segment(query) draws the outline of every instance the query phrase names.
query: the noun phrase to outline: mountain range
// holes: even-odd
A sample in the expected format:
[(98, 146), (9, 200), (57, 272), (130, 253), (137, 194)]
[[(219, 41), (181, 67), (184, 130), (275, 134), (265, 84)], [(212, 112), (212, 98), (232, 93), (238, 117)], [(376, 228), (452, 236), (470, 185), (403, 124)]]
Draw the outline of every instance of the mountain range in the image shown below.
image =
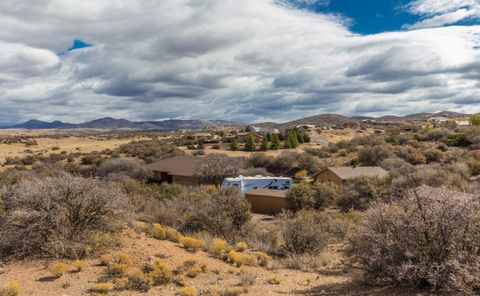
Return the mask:
[[(60, 121), (47, 122), (33, 119), (23, 123), (15, 125), (0, 124), (0, 128), (27, 129), (124, 129), (174, 131), (179, 130), (198, 130), (208, 128), (214, 128), (222, 126), (233, 126), (240, 125), (229, 121), (217, 120), (178, 120), (178, 119), (159, 121), (145, 121), (135, 122), (124, 119), (117, 119), (109, 117), (99, 119), (77, 124), (67, 123)], [(403, 116), (389, 115), (379, 117), (357, 116), (348, 117), (336, 114), (322, 114), (282, 123), (267, 122), (255, 123), (255, 126), (281, 129), (294, 127), (298, 125), (311, 124), (319, 126), (342, 125), (352, 123), (357, 123), (363, 120), (375, 120), (381, 122), (394, 122), (423, 121), (430, 117), (438, 116), (445, 117), (461, 117), (468, 116), (468, 114), (446, 111), (435, 113), (424, 113), (412, 114)]]
[(187, 129), (194, 130), (224, 126), (230, 126), (236, 124), (231, 122), (218, 120), (172, 120), (156, 121), (134, 122), (124, 119), (118, 119), (107, 117), (91, 121), (77, 124), (68, 123), (60, 121), (47, 122), (33, 119), (23, 123), (15, 125), (5, 125), (0, 128), (21, 129), (124, 129), (147, 130), (158, 130), (171, 131)]

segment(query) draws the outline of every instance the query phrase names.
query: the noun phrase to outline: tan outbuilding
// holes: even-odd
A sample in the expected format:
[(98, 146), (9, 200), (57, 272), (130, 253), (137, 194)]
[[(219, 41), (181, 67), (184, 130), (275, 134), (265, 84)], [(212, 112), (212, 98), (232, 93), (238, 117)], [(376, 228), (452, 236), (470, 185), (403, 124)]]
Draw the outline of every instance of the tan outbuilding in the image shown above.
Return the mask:
[(386, 176), (388, 173), (383, 168), (376, 166), (365, 166), (361, 167), (328, 167), (321, 171), (316, 174), (316, 182), (333, 182), (339, 186), (343, 186), (345, 184), (350, 180), (357, 178), (364, 177), (377, 177), (381, 178)]
[(287, 207), (286, 201), (286, 197), (287, 191), (280, 190), (262, 189), (255, 189), (251, 191), (246, 193), (245, 196), (251, 205), (251, 212), (259, 214), (266, 214), (271, 215), (279, 213)]
[(191, 156), (177, 156), (167, 159), (160, 160), (150, 164), (145, 167), (153, 172), (153, 179), (161, 183), (167, 183), (185, 185), (193, 186), (202, 184), (201, 180), (195, 174), (196, 169), (201, 159), (197, 157)]

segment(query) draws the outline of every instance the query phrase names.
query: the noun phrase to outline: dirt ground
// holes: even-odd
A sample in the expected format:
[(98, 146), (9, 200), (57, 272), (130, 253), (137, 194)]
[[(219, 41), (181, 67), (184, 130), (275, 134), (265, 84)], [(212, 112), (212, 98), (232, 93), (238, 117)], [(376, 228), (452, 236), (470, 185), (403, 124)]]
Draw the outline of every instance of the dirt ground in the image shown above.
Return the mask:
[[(74, 135), (76, 136), (57, 137), (48, 137), (56, 135), (54, 131), (28, 130), (0, 130), (0, 137), (15, 136), (33, 136), (33, 138), (39, 145), (27, 146), (21, 143), (5, 144), (0, 144), (0, 163), (3, 163), (7, 157), (24, 157), (29, 154), (43, 153), (46, 155), (53, 153), (59, 153), (63, 151), (70, 153), (74, 152), (89, 153), (95, 151), (101, 151), (107, 149), (113, 149), (118, 147), (123, 144), (128, 143), (134, 140), (142, 140), (142, 137), (112, 137), (86, 136)], [(58, 147), (58, 150), (53, 150), (54, 147)]]
[[(413, 291), (384, 287), (371, 287), (363, 286), (354, 280), (353, 276), (344, 272), (316, 273), (285, 269), (276, 269), (270, 270), (260, 267), (237, 268), (202, 251), (192, 253), (185, 250), (178, 244), (167, 241), (162, 241), (151, 238), (142, 233), (131, 230), (127, 230), (120, 236), (121, 246), (111, 252), (126, 252), (132, 259), (134, 265), (138, 267), (156, 257), (162, 257), (171, 269), (181, 265), (184, 261), (193, 259), (202, 264), (207, 264), (207, 272), (201, 274), (194, 279), (188, 278), (188, 285), (194, 287), (199, 291), (204, 291), (213, 286), (221, 288), (232, 285), (236, 285), (240, 282), (241, 272), (246, 272), (255, 276), (255, 282), (244, 295), (260, 296), (271, 295), (373, 295), (381, 296), (422, 295)], [(21, 283), (21, 295), (49, 296), (54, 295), (93, 295), (89, 290), (95, 285), (105, 272), (105, 267), (100, 266), (98, 259), (86, 260), (86, 268), (78, 273), (68, 273), (58, 279), (53, 278), (47, 267), (54, 261), (45, 261), (33, 260), (8, 264), (6, 268), (6, 273), (0, 275), (0, 283), (17, 280)], [(147, 292), (125, 291), (117, 292), (113, 295), (162, 295), (169, 296), (178, 295), (179, 287), (173, 283), (167, 285), (154, 287)], [(279, 285), (268, 284), (267, 279), (274, 276), (280, 281)]]

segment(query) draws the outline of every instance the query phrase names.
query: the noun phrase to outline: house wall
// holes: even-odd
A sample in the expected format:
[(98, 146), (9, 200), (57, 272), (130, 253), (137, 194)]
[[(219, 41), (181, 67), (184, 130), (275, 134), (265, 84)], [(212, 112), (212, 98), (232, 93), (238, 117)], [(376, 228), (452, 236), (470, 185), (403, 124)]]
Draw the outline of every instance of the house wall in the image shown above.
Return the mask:
[(332, 182), (338, 185), (338, 186), (342, 186), (344, 183), (345, 182), (341, 179), (339, 177), (329, 170), (325, 170), (317, 174), (317, 178), (316, 181), (319, 182), (323, 183), (324, 182)]
[(199, 179), (195, 177), (180, 176), (174, 175), (172, 180), (173, 184), (178, 184), (182, 185), (191, 186), (200, 185), (201, 183)]
[(251, 205), (251, 212), (259, 214), (266, 214), (270, 215), (280, 213), (282, 210), (287, 208), (286, 199), (283, 197), (264, 196), (258, 195), (253, 195), (246, 193), (245, 196)]

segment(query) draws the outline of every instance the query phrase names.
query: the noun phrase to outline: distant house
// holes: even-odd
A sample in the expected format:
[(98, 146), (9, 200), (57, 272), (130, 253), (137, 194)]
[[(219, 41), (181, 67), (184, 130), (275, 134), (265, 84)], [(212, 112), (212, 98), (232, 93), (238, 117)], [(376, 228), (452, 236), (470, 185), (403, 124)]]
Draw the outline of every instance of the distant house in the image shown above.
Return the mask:
[(153, 172), (153, 179), (161, 183), (179, 184), (182, 185), (198, 185), (202, 184), (201, 180), (195, 175), (195, 171), (201, 160), (202, 159), (197, 157), (191, 156), (176, 156), (171, 158), (167, 159), (160, 160), (147, 165), (145, 167)]
[(210, 133), (206, 132), (198, 132), (196, 133), (195, 133), (191, 136), (196, 140), (208, 140), (212, 138), (212, 135)]
[[(240, 132), (236, 134), (236, 138), (239, 143), (244, 143), (246, 142), (248, 137), (250, 133), (248, 132)], [(261, 135), (254, 133), (252, 133), (254, 137), (256, 142), (260, 142), (261, 141), (263, 137)]]
[(260, 189), (255, 189), (245, 194), (246, 199), (250, 202), (251, 206), (251, 212), (259, 214), (266, 214), (270, 215), (279, 213), (287, 207), (286, 200), (286, 196), (287, 192), (282, 190)]
[(327, 182), (329, 181), (341, 186), (348, 182), (350, 180), (361, 177), (385, 177), (388, 173), (383, 168), (376, 166), (366, 166), (362, 167), (328, 167), (321, 171), (316, 174), (316, 178), (317, 182)]

